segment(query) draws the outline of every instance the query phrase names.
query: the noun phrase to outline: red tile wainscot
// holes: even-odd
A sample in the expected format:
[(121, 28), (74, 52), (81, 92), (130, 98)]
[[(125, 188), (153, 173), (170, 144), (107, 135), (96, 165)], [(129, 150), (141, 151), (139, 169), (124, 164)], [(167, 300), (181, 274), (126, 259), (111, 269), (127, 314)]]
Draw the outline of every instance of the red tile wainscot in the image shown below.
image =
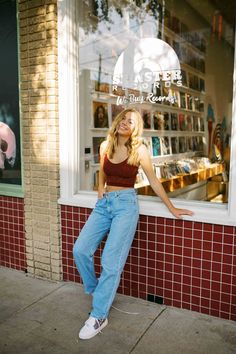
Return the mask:
[[(235, 227), (208, 224), (204, 223), (169, 219), (141, 215), (136, 233), (121, 280), (118, 292), (152, 301), (195, 311), (227, 319), (236, 320), (236, 246), (235, 239), (236, 231)], [(62, 256), (64, 281), (82, 282), (75, 266), (72, 253), (73, 245), (92, 209), (67, 206), (61, 206), (62, 235)], [(100, 258), (104, 242), (95, 254), (95, 268), (98, 276), (100, 270)]]
[(0, 265), (7, 267), (25, 271), (26, 267), (26, 256), (25, 243), (24, 220), (24, 199), (20, 198), (0, 196)]

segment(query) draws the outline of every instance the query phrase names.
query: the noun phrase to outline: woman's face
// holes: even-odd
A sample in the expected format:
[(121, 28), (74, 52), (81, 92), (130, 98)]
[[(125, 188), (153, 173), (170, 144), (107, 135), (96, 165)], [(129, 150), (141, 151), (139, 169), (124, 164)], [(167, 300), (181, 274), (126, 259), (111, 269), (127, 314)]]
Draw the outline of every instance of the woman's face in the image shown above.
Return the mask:
[(118, 129), (117, 130), (120, 135), (125, 136), (130, 136), (132, 133), (135, 127), (136, 117), (135, 112), (127, 112), (123, 118), (118, 125)]

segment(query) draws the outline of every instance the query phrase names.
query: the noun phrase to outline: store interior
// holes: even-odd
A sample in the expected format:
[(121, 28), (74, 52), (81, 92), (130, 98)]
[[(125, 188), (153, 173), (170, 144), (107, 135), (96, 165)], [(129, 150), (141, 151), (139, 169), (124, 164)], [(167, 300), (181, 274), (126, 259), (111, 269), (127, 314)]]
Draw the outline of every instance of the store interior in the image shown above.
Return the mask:
[[(232, 113), (234, 57), (234, 23), (231, 11), (234, 6), (230, 0), (223, 12), (221, 3), (216, 1), (139, 1), (122, 1), (123, 6), (118, 6), (117, 1), (99, 2), (101, 1), (79, 2), (78, 15), (80, 78), (79, 111), (80, 119), (80, 154), (81, 158), (78, 188), (84, 190), (96, 190), (98, 181), (99, 155), (99, 145), (105, 138), (114, 118), (121, 110), (130, 106), (135, 107), (142, 115), (144, 123), (143, 142), (149, 149), (155, 174), (160, 180), (169, 196), (175, 198), (206, 201), (216, 203), (228, 203), (228, 185), (230, 169), (230, 149)], [(153, 67), (163, 59), (167, 63), (173, 49), (177, 56), (180, 66), (180, 74), (170, 80), (165, 79), (163, 71), (151, 81), (145, 80), (147, 71), (153, 71), (150, 59), (140, 57), (147, 65), (139, 75), (142, 79), (137, 83), (125, 81), (125, 73), (135, 72), (130, 61), (130, 53), (137, 57), (151, 38), (156, 40), (159, 52), (146, 46), (144, 52), (148, 58), (153, 51), (154, 58), (152, 62)], [(153, 196), (154, 194), (144, 173), (140, 169), (135, 186), (140, 195)], [(123, 54), (123, 65), (122, 69), (123, 77), (114, 84), (114, 71)]]

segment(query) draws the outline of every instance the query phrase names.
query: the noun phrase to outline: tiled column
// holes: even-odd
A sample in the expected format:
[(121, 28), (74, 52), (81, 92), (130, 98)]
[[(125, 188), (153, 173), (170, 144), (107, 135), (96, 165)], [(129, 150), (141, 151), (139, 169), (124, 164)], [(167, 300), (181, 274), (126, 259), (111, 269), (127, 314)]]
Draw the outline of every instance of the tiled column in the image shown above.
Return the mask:
[(28, 272), (36, 276), (57, 280), (61, 280), (61, 247), (59, 207), (57, 203), (59, 195), (59, 147), (58, 114), (57, 49), (57, 0), (18, 0), (19, 20), (20, 81), (20, 94), (23, 146), (23, 158), (25, 206), (26, 252)]

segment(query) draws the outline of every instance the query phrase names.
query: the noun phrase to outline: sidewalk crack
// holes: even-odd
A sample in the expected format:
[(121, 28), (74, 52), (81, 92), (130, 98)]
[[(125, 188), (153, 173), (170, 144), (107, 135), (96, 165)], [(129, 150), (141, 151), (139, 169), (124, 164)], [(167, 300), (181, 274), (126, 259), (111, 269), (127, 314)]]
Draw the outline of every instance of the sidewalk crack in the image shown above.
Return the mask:
[(0, 321), (0, 324), (2, 324), (7, 321), (14, 316), (21, 312), (23, 312), (29, 308), (42, 300), (46, 298), (52, 294), (66, 285), (67, 284), (63, 284), (61, 285), (55, 289), (54, 289), (48, 293), (34, 301), (28, 305), (19, 309), (11, 314), (5, 319), (2, 321)]
[(131, 354), (137, 346), (138, 344), (142, 339), (151, 327), (156, 320), (160, 317), (167, 308), (168, 307), (166, 307), (162, 309), (160, 313), (158, 313), (158, 314), (152, 321), (149, 325), (144, 331), (137, 341), (136, 342), (131, 349), (128, 354)]

